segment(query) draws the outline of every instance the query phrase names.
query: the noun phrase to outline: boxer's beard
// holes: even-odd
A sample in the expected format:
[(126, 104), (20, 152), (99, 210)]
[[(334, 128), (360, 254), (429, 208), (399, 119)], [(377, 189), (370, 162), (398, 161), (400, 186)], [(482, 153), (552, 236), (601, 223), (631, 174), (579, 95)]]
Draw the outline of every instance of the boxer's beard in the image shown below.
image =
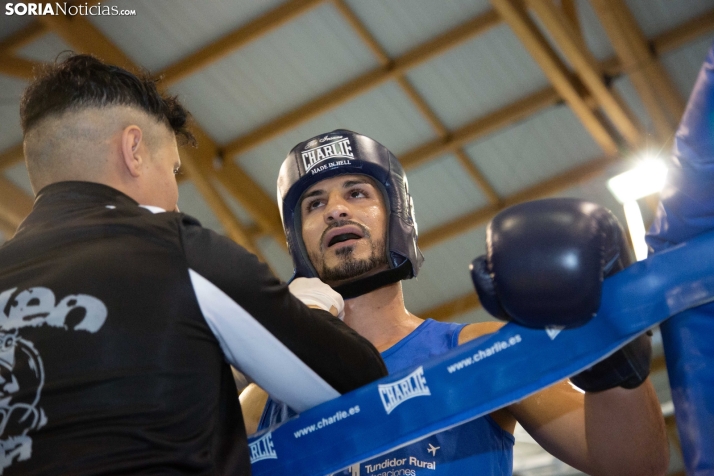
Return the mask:
[(336, 223), (324, 231), (323, 235), (333, 228), (350, 224), (357, 226), (362, 230), (363, 236), (362, 240), (368, 240), (370, 247), (370, 255), (365, 258), (355, 258), (354, 253), (355, 245), (342, 247), (336, 250), (335, 253), (339, 260), (338, 264), (334, 266), (328, 267), (322, 256), (316, 253), (308, 253), (311, 261), (318, 272), (320, 279), (328, 283), (344, 281), (358, 277), (367, 273), (383, 265), (387, 264), (384, 240), (373, 241), (370, 233), (365, 227), (358, 223), (350, 221), (344, 221)]

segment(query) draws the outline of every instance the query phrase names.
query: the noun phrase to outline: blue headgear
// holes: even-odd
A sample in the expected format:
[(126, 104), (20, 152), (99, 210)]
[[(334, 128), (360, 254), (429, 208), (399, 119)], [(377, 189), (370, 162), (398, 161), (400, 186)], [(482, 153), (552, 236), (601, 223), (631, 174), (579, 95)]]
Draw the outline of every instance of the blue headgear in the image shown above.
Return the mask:
[(400, 280), (415, 277), (423, 261), (423, 256), (417, 245), (417, 226), (414, 218), (413, 205), (404, 171), (395, 156), (383, 145), (365, 136), (346, 130), (337, 130), (319, 135), (301, 143), (292, 149), (281, 167), (277, 183), (279, 207), (289, 250), (295, 266), (295, 277), (319, 277), (309, 258), (302, 239), (301, 226), (300, 200), (304, 192), (315, 183), (334, 176), (346, 174), (360, 174), (372, 177), (382, 191), (389, 214), (389, 223), (386, 243), (387, 259), (390, 269), (364, 278), (359, 278), (334, 288), (346, 298), (355, 297)]

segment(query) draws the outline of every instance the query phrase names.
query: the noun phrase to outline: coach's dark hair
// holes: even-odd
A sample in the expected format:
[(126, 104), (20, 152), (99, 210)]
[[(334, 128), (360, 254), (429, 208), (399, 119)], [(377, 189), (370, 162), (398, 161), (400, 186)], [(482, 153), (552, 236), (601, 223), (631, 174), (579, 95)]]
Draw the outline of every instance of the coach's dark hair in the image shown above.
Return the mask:
[(26, 89), (21, 99), (20, 112), (23, 135), (44, 118), (66, 112), (95, 107), (120, 106), (131, 106), (141, 110), (170, 128), (182, 144), (195, 144), (195, 139), (187, 127), (190, 114), (180, 103), (176, 96), (163, 95), (157, 90), (156, 81), (143, 72), (138, 76), (122, 68), (104, 63), (91, 55), (78, 54), (45, 66), (37, 77)]

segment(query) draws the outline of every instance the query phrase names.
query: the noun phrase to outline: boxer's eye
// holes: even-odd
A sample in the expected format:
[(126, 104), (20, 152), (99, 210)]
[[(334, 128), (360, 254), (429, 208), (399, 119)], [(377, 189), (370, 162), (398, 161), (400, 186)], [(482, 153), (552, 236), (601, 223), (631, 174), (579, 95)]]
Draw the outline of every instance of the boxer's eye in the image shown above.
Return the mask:
[(312, 211), (320, 206), (323, 202), (323, 200), (319, 199), (315, 199), (317, 200), (312, 200), (308, 201), (305, 207), (306, 211), (308, 212)]
[(352, 198), (363, 198), (367, 197), (367, 193), (364, 190), (355, 188), (356, 189), (351, 189), (349, 192), (349, 197)]

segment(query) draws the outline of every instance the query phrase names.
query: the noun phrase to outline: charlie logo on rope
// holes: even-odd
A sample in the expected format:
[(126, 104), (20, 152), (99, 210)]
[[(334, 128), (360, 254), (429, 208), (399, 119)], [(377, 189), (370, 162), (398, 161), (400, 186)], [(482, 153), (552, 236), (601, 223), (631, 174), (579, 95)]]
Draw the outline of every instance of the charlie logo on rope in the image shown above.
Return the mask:
[(564, 326), (547, 326), (546, 325), (545, 330), (548, 336), (551, 340), (554, 340), (557, 336), (564, 328)]
[[(0, 293), (0, 474), (15, 461), (23, 461), (32, 457), (32, 439), (28, 434), (45, 426), (48, 419), (40, 405), (41, 393), (45, 380), (45, 371), (41, 355), (32, 342), (21, 337), (20, 328), (48, 326), (70, 330), (94, 333), (101, 328), (107, 318), (107, 309), (103, 302), (91, 296), (80, 294), (66, 296), (57, 303), (53, 291), (42, 287), (34, 287), (20, 292), (13, 288)], [(74, 324), (68, 325), (70, 319)]]
[(399, 405), (405, 401), (418, 396), (430, 396), (431, 394), (424, 376), (423, 367), (419, 367), (413, 372), (398, 381), (388, 384), (382, 384), (378, 385), (379, 394), (385, 410), (388, 415)]
[(273, 444), (271, 431), (269, 432), (259, 439), (249, 444), (250, 454), (250, 460), (251, 464), (266, 459), (276, 459), (278, 458)]
[[(324, 138), (319, 141), (320, 145), (316, 144), (315, 141), (311, 141), (301, 155), (303, 162), (305, 174), (318, 164), (329, 159), (354, 159), (354, 155), (352, 149), (349, 139), (342, 136), (330, 136)], [(333, 141), (325, 144), (320, 144), (325, 141)]]

